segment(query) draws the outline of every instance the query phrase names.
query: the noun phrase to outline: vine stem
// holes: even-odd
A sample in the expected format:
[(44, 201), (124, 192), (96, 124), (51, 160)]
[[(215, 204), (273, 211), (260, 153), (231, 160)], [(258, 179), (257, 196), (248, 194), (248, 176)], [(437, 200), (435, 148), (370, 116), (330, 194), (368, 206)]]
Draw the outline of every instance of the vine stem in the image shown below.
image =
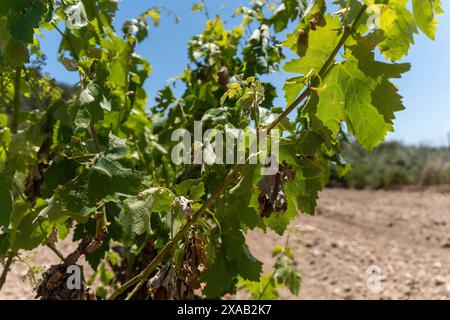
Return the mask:
[[(238, 176), (246, 162), (237, 164), (233, 170), (219, 187), (192, 217), (191, 221), (185, 224), (177, 233), (161, 250), (148, 266), (140, 273), (119, 287), (107, 300), (112, 300), (116, 299), (132, 286), (136, 285), (126, 298), (126, 300), (130, 300), (139, 290), (145, 283), (152, 273), (164, 259), (166, 255), (170, 252), (174, 246), (197, 221), (209, 207), (211, 207), (215, 202), (224, 192), (228, 187)], [(309, 85), (285, 111), (265, 129), (268, 132), (275, 128), (279, 124), (312, 93), (313, 89), (320, 79), (325, 78), (334, 62), (337, 55), (345, 43), (357, 26), (363, 14), (368, 7), (364, 4), (351, 26), (346, 26), (343, 35), (333, 51), (317, 75), (312, 78)]]
[(88, 131), (91, 136), (93, 140), (97, 155), (98, 154), (100, 154), (102, 152), (100, 143), (98, 135), (96, 130), (94, 126), (92, 125), (91, 124), (88, 128)]
[(6, 278), (15, 255), (15, 253), (11, 251), (8, 254), (7, 260), (6, 260), (4, 268), (0, 277), (0, 291), (4, 285), (6, 281)]
[[(269, 286), (271, 281), (276, 281), (275, 277), (277, 272), (276, 268), (275, 269), (270, 276), (270, 277), (266, 285), (265, 285), (263, 289), (260, 293), (257, 300), (261, 300), (267, 290)], [(288, 233), (286, 240), (284, 250), (287, 250), (289, 242), (289, 235)], [(276, 267), (276, 263), (275, 262), (275, 267)]]
[(14, 90), (14, 95), (13, 106), (11, 124), (11, 129), (12, 133), (17, 133), (18, 128), (19, 124), (20, 108), (20, 91), (21, 79), (22, 67), (17, 67), (15, 71)]
[(267, 290), (269, 286), (271, 281), (276, 281), (275, 277), (276, 271), (275, 269), (270, 276), (270, 277), (267, 283), (264, 287), (262, 291), (260, 291), (260, 292), (257, 299), (258, 301), (261, 300)]

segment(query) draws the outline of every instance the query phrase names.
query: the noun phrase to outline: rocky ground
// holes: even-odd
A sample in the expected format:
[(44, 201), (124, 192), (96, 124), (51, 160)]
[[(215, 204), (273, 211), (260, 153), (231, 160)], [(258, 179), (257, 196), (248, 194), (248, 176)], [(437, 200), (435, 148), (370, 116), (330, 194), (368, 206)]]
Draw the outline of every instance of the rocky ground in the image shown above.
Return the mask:
[[(450, 194), (438, 190), (412, 191), (355, 191), (331, 189), (322, 193), (318, 213), (315, 217), (301, 216), (292, 225), (289, 231), (289, 246), (295, 250), (298, 269), (304, 278), (299, 297), (292, 296), (285, 290), (280, 291), (283, 299), (450, 299)], [(264, 270), (267, 274), (272, 272), (273, 261), (270, 248), (277, 244), (284, 245), (287, 237), (280, 237), (273, 233), (263, 234), (257, 230), (248, 235), (248, 242), (253, 254), (264, 262)], [(17, 261), (8, 276), (7, 282), (0, 294), (0, 299), (33, 299), (30, 281), (22, 281), (27, 269), (22, 262)], [(56, 261), (44, 248), (29, 256), (26, 262), (36, 265), (48, 266)], [(73, 245), (61, 243), (59, 246), (62, 252), (70, 252)], [(236, 296), (243, 299), (248, 296), (246, 292), (241, 292)], [(377, 279), (381, 280), (377, 286)]]

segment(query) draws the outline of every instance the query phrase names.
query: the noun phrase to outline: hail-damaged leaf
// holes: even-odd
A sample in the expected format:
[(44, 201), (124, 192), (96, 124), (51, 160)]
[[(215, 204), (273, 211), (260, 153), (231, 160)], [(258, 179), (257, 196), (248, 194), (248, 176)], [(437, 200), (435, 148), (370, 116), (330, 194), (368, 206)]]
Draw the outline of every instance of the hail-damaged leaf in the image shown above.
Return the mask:
[(86, 86), (86, 87), (80, 94), (79, 99), (79, 103), (81, 106), (89, 104), (95, 101), (96, 101), (97, 98), (99, 94), (99, 90), (98, 86), (92, 83), (91, 83)]
[(78, 71), (78, 64), (76, 60), (67, 58), (61, 55), (58, 59), (58, 61), (62, 63), (67, 70), (73, 72)]
[(77, 111), (75, 116), (74, 123), (77, 128), (85, 129), (89, 127), (91, 123), (92, 117), (91, 119), (91, 115), (88, 109), (84, 107), (80, 107)]
[(65, 13), (67, 17), (67, 25), (70, 30), (80, 29), (88, 25), (89, 23), (84, 5), (82, 1), (78, 1), (75, 3), (67, 6), (64, 10)]
[(152, 212), (157, 212), (170, 211), (172, 208), (174, 200), (174, 196), (164, 188), (151, 188), (142, 192), (136, 197), (131, 197), (125, 200), (124, 203), (126, 214), (126, 222), (130, 227), (133, 232), (139, 235), (146, 232), (151, 233), (151, 218)]
[(122, 139), (118, 137), (111, 133), (109, 135), (108, 147), (106, 157), (111, 160), (118, 160), (126, 158), (129, 153), (130, 149), (127, 145), (127, 141), (126, 139)]
[(50, 234), (47, 238), (48, 243), (52, 244), (56, 244), (58, 241), (58, 231), (57, 227), (53, 226)]
[(176, 279), (176, 288), (175, 299), (190, 300), (196, 298), (195, 291), (196, 290), (200, 289), (201, 285), (200, 278), (206, 271), (207, 259), (203, 238), (193, 230), (191, 230), (186, 247), (184, 258), (182, 264), (178, 269)]
[(172, 264), (168, 263), (159, 270), (148, 282), (148, 288), (153, 300), (169, 300), (173, 299), (175, 292), (175, 285), (174, 280), (175, 274), (175, 270)]
[(295, 171), (285, 162), (279, 166), (277, 174), (265, 174), (258, 184), (260, 192), (258, 199), (259, 205), (259, 209), (261, 217), (270, 217), (274, 212), (281, 215), (287, 211), (288, 203), (284, 188), (284, 184), (295, 179)]
[(179, 208), (181, 218), (187, 218), (189, 221), (193, 213), (193, 201), (186, 198), (182, 196), (176, 198), (176, 202)]
[(110, 101), (107, 100), (105, 96), (104, 97), (103, 95), (102, 100), (100, 103), (100, 107), (104, 110), (110, 112), (112, 109)]

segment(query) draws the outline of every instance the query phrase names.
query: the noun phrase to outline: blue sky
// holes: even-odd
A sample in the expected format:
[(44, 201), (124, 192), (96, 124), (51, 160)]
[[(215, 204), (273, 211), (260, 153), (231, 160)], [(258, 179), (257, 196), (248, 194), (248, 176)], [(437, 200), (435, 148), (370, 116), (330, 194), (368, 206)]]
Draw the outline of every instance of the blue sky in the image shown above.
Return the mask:
[[(416, 42), (405, 61), (412, 63), (412, 70), (396, 83), (399, 87), (407, 109), (403, 112), (399, 113), (395, 122), (396, 132), (389, 135), (388, 139), (401, 141), (407, 144), (414, 145), (424, 144), (436, 146), (446, 146), (448, 142), (447, 134), (450, 130), (450, 37), (448, 33), (450, 29), (450, 1), (443, 1), (446, 13), (440, 17), (441, 23), (438, 27), (437, 37), (434, 42), (422, 35), (416, 37)], [(152, 6), (159, 5), (169, 8), (182, 18), (177, 25), (172, 17), (163, 13), (160, 27), (151, 29), (149, 39), (139, 46), (137, 51), (151, 62), (153, 69), (152, 74), (145, 86), (150, 97), (149, 104), (151, 104), (156, 92), (166, 84), (169, 78), (179, 75), (187, 64), (187, 43), (191, 36), (200, 33), (203, 29), (206, 18), (201, 13), (191, 14), (193, 0), (121, 0), (120, 7), (115, 23), (118, 31), (125, 20), (133, 18)], [(58, 80), (71, 84), (78, 81), (76, 73), (69, 73), (57, 61), (57, 50), (60, 38), (56, 32), (45, 32), (41, 44), (48, 59), (45, 71)], [(210, 16), (220, 15), (229, 21), (230, 28), (236, 21), (230, 18), (232, 11), (238, 6), (249, 2), (249, 0), (207, 0)], [(283, 96), (281, 87), (288, 75), (281, 73), (270, 75), (268, 79), (279, 88), (279, 97), (276, 102), (279, 106), (283, 106)]]

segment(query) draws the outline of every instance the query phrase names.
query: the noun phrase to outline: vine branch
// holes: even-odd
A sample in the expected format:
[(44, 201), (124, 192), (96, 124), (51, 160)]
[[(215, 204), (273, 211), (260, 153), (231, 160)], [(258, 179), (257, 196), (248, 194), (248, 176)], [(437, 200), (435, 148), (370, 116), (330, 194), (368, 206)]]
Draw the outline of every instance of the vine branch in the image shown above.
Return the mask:
[(15, 253), (11, 251), (11, 252), (8, 253), (8, 256), (4, 266), (4, 268), (0, 277), (0, 291), (4, 285), (6, 281), (6, 278), (15, 255)]
[(15, 71), (14, 88), (14, 93), (13, 106), (11, 124), (11, 129), (12, 133), (17, 133), (18, 128), (19, 124), (20, 108), (20, 91), (21, 79), (22, 67), (17, 67)]

